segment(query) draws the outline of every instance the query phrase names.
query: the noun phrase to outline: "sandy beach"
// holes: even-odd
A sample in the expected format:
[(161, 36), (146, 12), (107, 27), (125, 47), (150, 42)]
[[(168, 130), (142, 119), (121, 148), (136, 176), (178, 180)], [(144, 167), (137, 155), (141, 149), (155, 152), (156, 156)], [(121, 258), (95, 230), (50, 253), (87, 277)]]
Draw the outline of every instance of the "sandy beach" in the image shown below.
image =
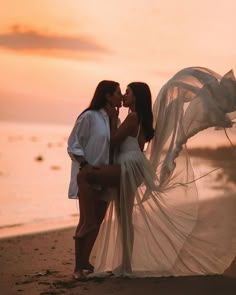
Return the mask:
[(39, 294), (43, 295), (50, 294), (78, 294), (97, 295), (110, 294), (115, 295), (120, 294), (124, 295), (133, 294), (139, 295), (143, 294), (176, 295), (183, 295), (188, 294), (195, 295), (206, 295), (210, 294), (221, 295), (232, 295), (236, 294), (236, 258), (229, 268), (223, 275), (182, 277), (154, 278), (134, 279), (109, 277), (107, 278), (93, 278), (86, 282), (79, 282), (72, 279), (73, 263), (74, 258), (72, 237), (74, 228), (70, 228), (50, 231), (1, 239), (0, 242), (0, 284), (1, 294), (7, 295), (22, 294)]
[[(72, 274), (74, 265), (73, 234), (75, 225), (78, 219), (78, 209), (75, 202), (67, 199), (67, 191), (70, 167), (70, 162), (66, 153), (66, 128), (57, 133), (57, 127), (38, 127), (37, 133), (34, 128), (23, 126), (25, 131), (24, 136), (22, 134), (22, 125), (2, 125), (1, 146), (1, 159), (0, 183), (1, 187), (0, 244), (0, 294), (6, 295), (23, 294), (73, 294), (101, 295), (134, 294), (183, 295), (187, 294), (196, 295), (218, 294), (223, 295), (236, 295), (236, 259), (224, 275), (134, 279), (111, 277), (91, 279), (87, 282), (79, 282), (72, 279)], [(225, 212), (231, 212), (233, 217), (236, 208), (235, 199), (235, 165), (228, 151), (221, 150), (214, 153), (211, 149), (206, 156), (202, 153), (198, 167), (197, 176), (205, 173), (205, 159), (212, 169), (218, 165), (217, 161), (221, 160), (220, 166), (224, 169), (204, 180), (208, 185), (201, 188), (200, 193), (207, 196), (207, 200), (213, 200), (206, 208), (222, 208), (222, 216), (216, 220), (211, 219), (209, 226), (216, 228), (224, 220)], [(216, 196), (224, 195), (223, 201), (228, 193), (232, 194), (224, 206), (218, 206)], [(12, 156), (13, 152), (18, 161), (17, 167)], [(36, 161), (37, 156), (41, 156), (43, 161)], [(214, 161), (209, 163), (209, 153)], [(42, 182), (42, 174), (47, 181)], [(12, 133), (8, 133), (11, 126)], [(38, 137), (33, 136), (36, 132)], [(196, 150), (197, 154), (202, 151)]]

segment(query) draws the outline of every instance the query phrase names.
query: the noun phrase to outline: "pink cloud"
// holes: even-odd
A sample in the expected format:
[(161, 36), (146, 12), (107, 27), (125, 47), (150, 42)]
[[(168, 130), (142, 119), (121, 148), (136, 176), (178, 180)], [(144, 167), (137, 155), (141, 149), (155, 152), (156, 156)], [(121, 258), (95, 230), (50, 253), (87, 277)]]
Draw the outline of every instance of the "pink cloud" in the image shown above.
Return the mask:
[(64, 58), (66, 53), (72, 53), (86, 55), (100, 54), (109, 52), (109, 49), (99, 44), (92, 38), (88, 36), (75, 36), (65, 35), (57, 33), (51, 33), (26, 27), (19, 25), (13, 25), (9, 31), (4, 32), (0, 33), (0, 48), (10, 50), (14, 50), (20, 52), (26, 51), (35, 52), (39, 51), (43, 52), (48, 55), (52, 52), (56, 51), (58, 55), (62, 54)]

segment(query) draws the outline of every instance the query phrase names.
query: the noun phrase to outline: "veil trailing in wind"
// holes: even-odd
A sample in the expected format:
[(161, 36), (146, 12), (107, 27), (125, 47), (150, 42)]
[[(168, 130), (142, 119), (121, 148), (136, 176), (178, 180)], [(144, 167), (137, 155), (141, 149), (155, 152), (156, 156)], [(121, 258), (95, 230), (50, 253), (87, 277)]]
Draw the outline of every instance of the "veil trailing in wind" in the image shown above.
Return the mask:
[[(189, 142), (210, 127), (214, 128), (233, 129), (233, 120), (236, 116), (236, 82), (232, 70), (222, 77), (209, 69), (198, 67), (192, 67), (181, 70), (162, 87), (153, 105), (154, 124), (155, 134), (153, 139), (149, 144), (145, 153), (140, 152), (137, 142), (137, 138), (128, 137), (121, 145), (116, 161), (121, 165), (121, 175), (120, 190), (118, 195), (111, 193), (105, 219), (101, 227), (93, 252), (95, 268), (95, 274), (111, 271), (116, 275), (145, 276), (172, 276), (223, 273), (229, 266), (236, 254), (236, 187), (227, 195), (206, 200), (202, 199), (198, 189), (192, 157), (187, 148)], [(236, 161), (232, 156), (231, 160)]]
[[(199, 132), (210, 127), (227, 128), (233, 127), (232, 119), (236, 116), (236, 81), (232, 70), (222, 77), (216, 73), (208, 69), (200, 67), (190, 67), (180, 71), (161, 88), (153, 107), (153, 111), (155, 126), (155, 136), (148, 148), (149, 149), (150, 159), (155, 169), (161, 164), (160, 177), (160, 186), (165, 185), (170, 180), (176, 166), (175, 161), (181, 151), (188, 140)], [(163, 153), (165, 156), (163, 160)]]

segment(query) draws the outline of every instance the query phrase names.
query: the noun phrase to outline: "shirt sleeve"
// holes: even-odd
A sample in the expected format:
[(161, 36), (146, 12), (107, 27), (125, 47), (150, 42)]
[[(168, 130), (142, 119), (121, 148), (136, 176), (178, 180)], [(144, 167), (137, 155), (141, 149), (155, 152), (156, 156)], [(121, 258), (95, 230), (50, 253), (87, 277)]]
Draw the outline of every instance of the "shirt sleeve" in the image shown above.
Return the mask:
[(85, 148), (87, 144), (89, 131), (90, 125), (90, 116), (89, 112), (86, 112), (79, 117), (76, 122), (68, 139), (68, 142), (67, 151), (71, 159), (75, 161), (74, 155), (80, 156), (84, 156), (85, 154)]

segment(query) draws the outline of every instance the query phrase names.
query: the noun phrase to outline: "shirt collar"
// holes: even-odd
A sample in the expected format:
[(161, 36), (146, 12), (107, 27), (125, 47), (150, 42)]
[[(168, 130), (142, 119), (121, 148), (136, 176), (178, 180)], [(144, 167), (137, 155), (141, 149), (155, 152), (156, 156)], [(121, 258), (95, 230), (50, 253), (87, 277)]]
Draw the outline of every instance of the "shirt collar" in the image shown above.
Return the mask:
[(104, 108), (100, 109), (99, 111), (104, 117), (108, 117), (108, 115)]

